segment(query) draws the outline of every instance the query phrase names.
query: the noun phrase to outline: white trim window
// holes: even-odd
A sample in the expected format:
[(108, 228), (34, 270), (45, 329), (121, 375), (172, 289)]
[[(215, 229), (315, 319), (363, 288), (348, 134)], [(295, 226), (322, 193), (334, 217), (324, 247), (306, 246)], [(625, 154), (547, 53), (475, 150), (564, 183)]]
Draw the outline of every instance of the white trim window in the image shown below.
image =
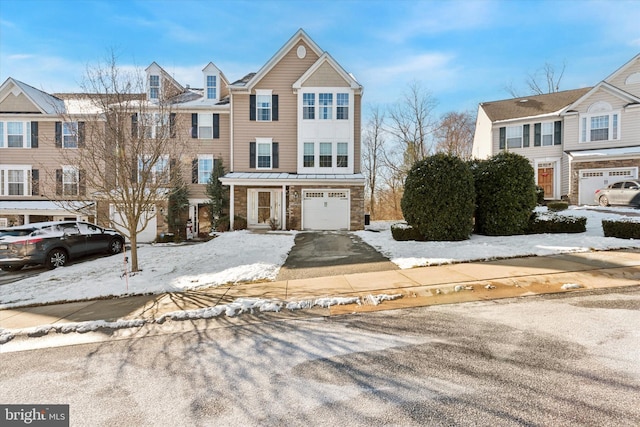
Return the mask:
[(338, 142), (337, 147), (336, 167), (341, 168), (348, 168), (348, 143)]
[(349, 120), (349, 93), (337, 93), (336, 96), (337, 105), (336, 112), (336, 120)]
[(319, 167), (324, 168), (329, 168), (333, 167), (332, 143), (328, 142), (320, 142), (319, 145)]
[(198, 139), (213, 139), (213, 114), (207, 113), (198, 113)]
[(599, 101), (590, 106), (587, 113), (580, 115), (580, 142), (611, 141), (620, 140), (620, 111), (612, 111), (611, 105), (603, 101)]
[(31, 172), (31, 166), (23, 165), (0, 165), (0, 195), (5, 196), (27, 196), (31, 194), (30, 182)]
[(78, 122), (62, 122), (62, 148), (78, 148)]
[(315, 167), (315, 143), (311, 142), (305, 142), (303, 150), (303, 167), (307, 168), (311, 168)]
[(160, 91), (161, 88), (160, 83), (160, 76), (158, 75), (149, 75), (149, 98), (153, 100), (155, 100), (159, 99)]
[(542, 146), (550, 146), (554, 145), (554, 122), (543, 122), (541, 126), (541, 132)]
[(72, 166), (62, 166), (62, 195), (71, 195), (75, 196), (79, 194), (79, 172), (77, 168)]
[(22, 122), (8, 121), (6, 122), (0, 122), (0, 147), (5, 148), (31, 148), (31, 122)]
[(256, 90), (256, 121), (272, 121), (272, 90)]
[(151, 166), (151, 156), (147, 155), (139, 157), (138, 166), (138, 180), (142, 180), (142, 174), (147, 171), (149, 172), (149, 182), (153, 184), (168, 184), (169, 182), (170, 171), (169, 158), (167, 155), (160, 156), (155, 163)]
[(332, 114), (333, 104), (333, 93), (319, 93), (318, 101), (319, 109), (319, 119), (324, 120), (331, 120), (333, 116)]
[(217, 76), (215, 75), (207, 75), (206, 78), (206, 95), (207, 99), (214, 100), (218, 98), (217, 93)]
[(315, 120), (315, 93), (303, 93), (303, 120)]
[(508, 126), (506, 129), (506, 134), (507, 148), (522, 148), (523, 140), (523, 125), (517, 126)]
[(213, 155), (198, 155), (198, 184), (207, 184), (209, 181), (213, 171), (214, 160), (213, 159)]
[(272, 169), (272, 138), (256, 138), (256, 163), (257, 169)]

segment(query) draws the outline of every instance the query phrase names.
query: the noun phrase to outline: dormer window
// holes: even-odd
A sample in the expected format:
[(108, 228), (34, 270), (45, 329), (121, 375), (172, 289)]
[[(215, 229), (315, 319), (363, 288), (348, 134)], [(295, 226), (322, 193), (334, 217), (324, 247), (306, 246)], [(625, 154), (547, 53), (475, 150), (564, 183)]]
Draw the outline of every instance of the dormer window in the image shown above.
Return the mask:
[(217, 93), (217, 76), (215, 75), (207, 75), (206, 78), (206, 91), (207, 99), (211, 99), (213, 100), (218, 98)]
[(155, 100), (159, 99), (160, 87), (160, 80), (159, 75), (150, 75), (149, 78), (149, 98)]

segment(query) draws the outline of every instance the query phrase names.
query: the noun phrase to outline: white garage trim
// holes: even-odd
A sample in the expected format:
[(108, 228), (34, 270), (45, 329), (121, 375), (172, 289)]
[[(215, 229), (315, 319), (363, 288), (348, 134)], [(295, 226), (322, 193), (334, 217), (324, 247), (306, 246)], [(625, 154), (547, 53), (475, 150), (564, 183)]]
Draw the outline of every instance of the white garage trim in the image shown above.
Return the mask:
[(579, 174), (579, 205), (592, 205), (596, 204), (594, 196), (596, 190), (607, 186), (615, 182), (630, 178), (634, 179), (638, 178), (638, 167), (620, 167), (616, 168), (597, 168), (580, 170)]
[(350, 190), (346, 189), (325, 189), (304, 189), (302, 192), (302, 229), (307, 230), (350, 230)]

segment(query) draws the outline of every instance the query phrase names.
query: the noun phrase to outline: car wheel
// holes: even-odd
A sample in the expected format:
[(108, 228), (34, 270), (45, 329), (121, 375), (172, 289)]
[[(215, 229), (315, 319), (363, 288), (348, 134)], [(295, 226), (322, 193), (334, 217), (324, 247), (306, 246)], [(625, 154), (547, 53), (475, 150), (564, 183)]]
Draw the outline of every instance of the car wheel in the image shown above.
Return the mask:
[(67, 262), (67, 253), (63, 249), (54, 249), (47, 254), (46, 267), (50, 269), (55, 269), (55, 268), (64, 266)]
[(6, 266), (0, 267), (1, 270), (9, 272), (18, 271), (22, 269), (23, 267), (22, 265), (18, 265), (16, 266)]
[(117, 254), (121, 252), (122, 252), (124, 244), (122, 240), (117, 238), (115, 238), (110, 241), (108, 249), (109, 253), (113, 255)]
[(605, 196), (601, 196), (599, 199), (599, 205), (603, 207), (605, 207), (609, 206), (609, 202), (607, 197)]

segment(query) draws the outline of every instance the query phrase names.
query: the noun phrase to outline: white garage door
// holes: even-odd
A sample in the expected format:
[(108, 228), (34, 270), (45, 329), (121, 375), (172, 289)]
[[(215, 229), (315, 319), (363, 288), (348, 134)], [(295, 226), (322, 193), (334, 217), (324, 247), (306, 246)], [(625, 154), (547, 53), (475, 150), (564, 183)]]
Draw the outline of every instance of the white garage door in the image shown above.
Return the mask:
[(629, 178), (638, 178), (638, 167), (632, 167), (630, 168), (618, 168), (586, 169), (580, 171), (579, 196), (579, 204), (584, 205), (593, 205), (597, 204), (594, 199), (594, 195), (596, 190), (607, 186), (615, 182)]
[(305, 190), (303, 193), (303, 204), (302, 208), (303, 224), (303, 229), (308, 230), (348, 230), (350, 222), (349, 195), (349, 190)]
[[(153, 211), (147, 213), (147, 216), (151, 216), (147, 225), (144, 229), (137, 234), (137, 243), (150, 243), (156, 240), (157, 234), (157, 216), (155, 213), (155, 209), (151, 210)], [(126, 218), (121, 217), (120, 213), (117, 211), (113, 205), (111, 205), (110, 210), (112, 220), (124, 225), (128, 224), (127, 223)], [(113, 224), (113, 228), (122, 232), (122, 227)], [(138, 230), (142, 222), (142, 218), (141, 220), (138, 228)]]

